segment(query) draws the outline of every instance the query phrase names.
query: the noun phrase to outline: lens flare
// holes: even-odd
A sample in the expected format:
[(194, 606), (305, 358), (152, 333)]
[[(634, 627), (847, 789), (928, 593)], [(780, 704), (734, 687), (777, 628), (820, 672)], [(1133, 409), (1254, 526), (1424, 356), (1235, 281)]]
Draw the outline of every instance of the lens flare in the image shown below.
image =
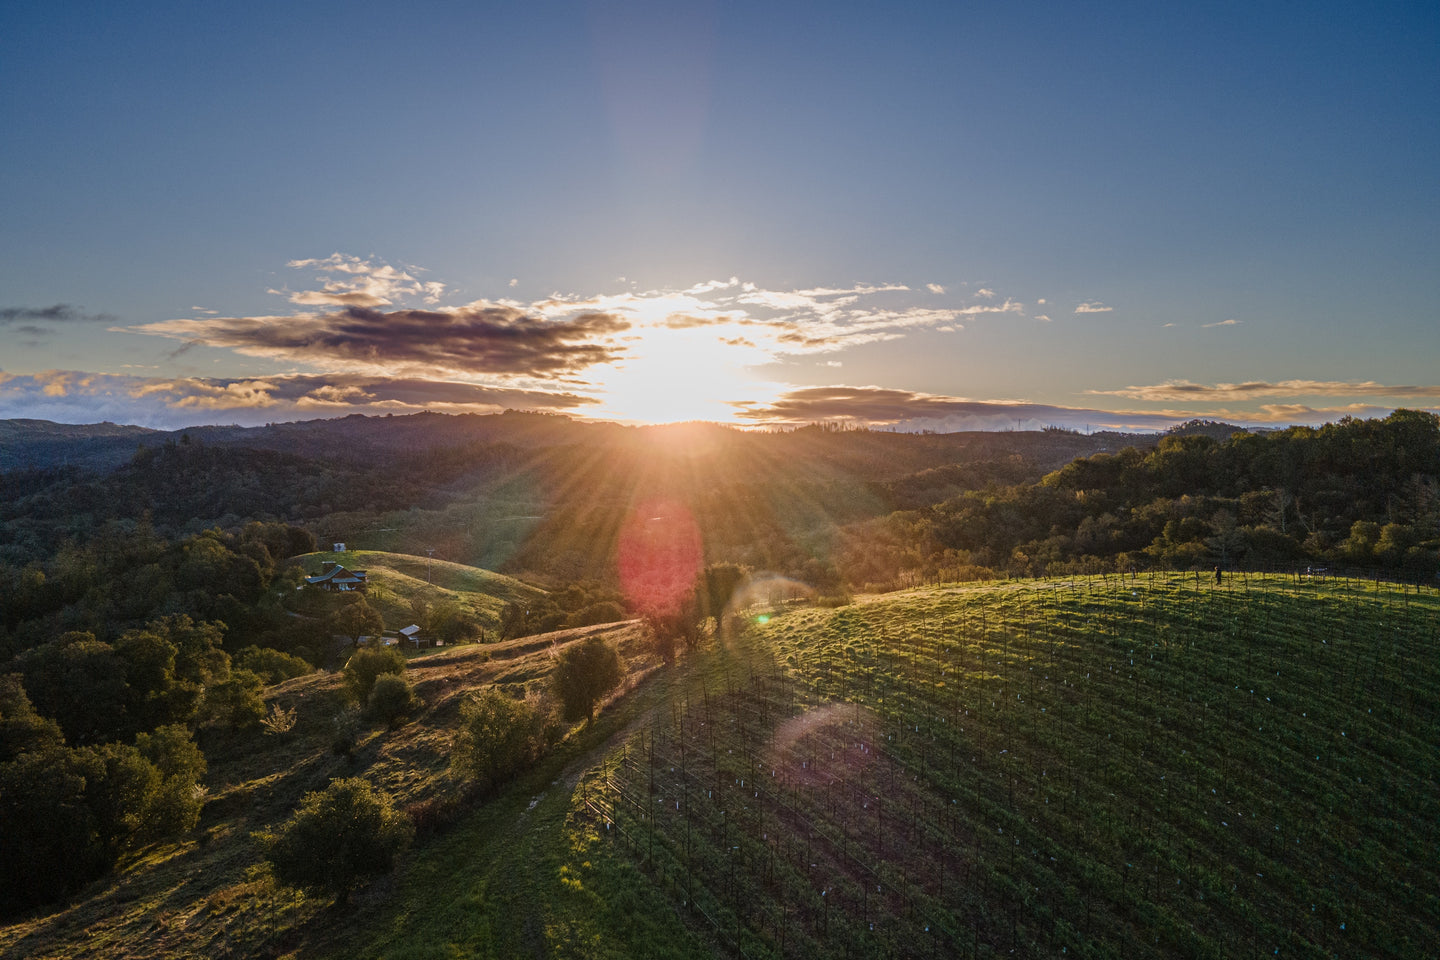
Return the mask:
[(678, 613), (689, 597), (702, 564), (703, 552), (700, 531), (689, 509), (682, 503), (662, 500), (645, 502), (635, 508), (621, 530), (618, 548), (618, 562), (621, 587), (633, 608), (647, 615), (668, 615)]

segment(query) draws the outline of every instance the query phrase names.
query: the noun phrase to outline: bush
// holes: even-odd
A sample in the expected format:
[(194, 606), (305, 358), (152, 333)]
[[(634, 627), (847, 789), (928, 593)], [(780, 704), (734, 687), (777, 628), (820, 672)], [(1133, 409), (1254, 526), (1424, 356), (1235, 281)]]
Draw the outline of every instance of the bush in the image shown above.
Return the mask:
[(359, 650), (350, 657), (344, 668), (346, 688), (357, 703), (362, 705), (367, 704), (377, 678), (383, 674), (394, 674), (403, 676), (406, 670), (406, 664), (403, 654), (395, 648), (378, 647)]
[(256, 727), (264, 721), (267, 715), (262, 695), (264, 683), (260, 677), (248, 670), (234, 670), (228, 678), (205, 689), (202, 711), (205, 721), (209, 725), (241, 731)]
[(113, 743), (70, 749), (51, 740), (0, 765), (0, 914), (7, 914), (66, 896), (109, 871), (123, 853), (140, 843), (190, 829), (198, 819), (201, 794), (195, 781), (204, 773), (205, 761), (183, 726), (171, 726), (138, 736), (136, 746)]
[(334, 754), (349, 757), (358, 739), (360, 727), (360, 713), (354, 706), (342, 708), (332, 719), (332, 734), (331, 749)]
[(235, 659), (235, 666), (249, 670), (260, 676), (267, 686), (292, 678), (309, 674), (313, 669), (309, 663), (300, 657), (267, 647), (248, 646), (239, 652)]
[(206, 772), (207, 764), (203, 754), (193, 741), (187, 728), (179, 725), (159, 727), (150, 734), (139, 734), (136, 739), (136, 749), (159, 773), (160, 781), (151, 798), (142, 835), (151, 839), (185, 832), (194, 828), (198, 822), (203, 805), (204, 792), (199, 782)]
[(562, 705), (567, 720), (592, 719), (595, 704), (618, 684), (623, 674), (623, 666), (616, 651), (599, 636), (592, 636), (566, 647), (560, 654), (552, 679), (556, 694)]
[(452, 752), (452, 766), (461, 774), (475, 780), (480, 787), (487, 790), (506, 780), (533, 761), (540, 748), (545, 715), (529, 702), (516, 700), (491, 688), (462, 705), (460, 728)]
[(399, 722), (410, 710), (414, 699), (413, 691), (409, 682), (401, 675), (386, 673), (377, 677), (367, 702), (367, 715), (374, 719), (382, 720), (393, 729)]
[(338, 903), (346, 903), (351, 891), (373, 877), (391, 871), (395, 858), (413, 839), (413, 825), (405, 814), (395, 809), (389, 796), (376, 790), (361, 778), (336, 779), (324, 790), (305, 795), (297, 812), (273, 835), (265, 837), (266, 855), (278, 882), (310, 893), (335, 895)]

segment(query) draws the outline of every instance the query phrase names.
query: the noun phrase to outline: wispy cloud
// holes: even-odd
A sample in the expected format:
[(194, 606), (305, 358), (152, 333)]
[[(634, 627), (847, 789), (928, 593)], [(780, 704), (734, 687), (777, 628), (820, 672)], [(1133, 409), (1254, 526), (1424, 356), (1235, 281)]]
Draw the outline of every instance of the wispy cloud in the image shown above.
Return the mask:
[(45, 307), (14, 307), (0, 308), (0, 326), (19, 322), (32, 325), (50, 323), (101, 322), (114, 322), (116, 318), (108, 314), (88, 314), (68, 304), (60, 303)]
[(1097, 301), (1087, 301), (1078, 305), (1074, 311), (1077, 314), (1082, 314), (1111, 312), (1114, 308)]
[(427, 304), (438, 304), (446, 285), (436, 281), (421, 281), (412, 274), (419, 268), (400, 269), (385, 263), (335, 253), (326, 258), (293, 260), (286, 265), (296, 269), (310, 268), (323, 272), (316, 279), (323, 285), (318, 289), (292, 291), (271, 289), (269, 293), (285, 296), (293, 303), (312, 306), (333, 306), (374, 307), (389, 306), (407, 297), (417, 297)]
[(791, 390), (769, 403), (735, 403), (738, 418), (758, 424), (786, 426), (818, 422), (842, 422), (904, 429), (969, 430), (1038, 429), (1047, 425), (1104, 429), (1147, 430), (1163, 429), (1186, 418), (1145, 412), (1125, 413), (1015, 401), (978, 400), (872, 386), (824, 386)]
[(1115, 390), (1087, 390), (1086, 394), (1158, 402), (1230, 403), (1263, 398), (1301, 398), (1308, 397), (1392, 399), (1399, 400), (1418, 399), (1423, 400), (1440, 399), (1440, 385), (1388, 385), (1375, 382), (1296, 380), (1254, 381), (1238, 383), (1199, 384), (1184, 380), (1176, 380), (1154, 385), (1130, 386)]
[(926, 289), (930, 292), (939, 295), (944, 294), (946, 291), (945, 287), (936, 283), (926, 283)]
[(1243, 322), (1237, 319), (1231, 318), (1218, 322), (1208, 323), (1201, 325), (1205, 328), (1226, 327), (1239, 325)]

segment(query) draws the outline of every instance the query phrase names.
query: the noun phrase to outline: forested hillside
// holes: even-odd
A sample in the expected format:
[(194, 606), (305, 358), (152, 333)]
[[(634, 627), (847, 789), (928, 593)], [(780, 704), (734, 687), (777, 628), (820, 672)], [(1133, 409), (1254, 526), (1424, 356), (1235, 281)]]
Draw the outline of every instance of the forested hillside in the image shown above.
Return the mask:
[(884, 584), (937, 578), (969, 564), (1019, 576), (1061, 573), (1222, 567), (1227, 569), (1338, 565), (1354, 568), (1380, 567), (1409, 577), (1434, 575), (1440, 557), (1440, 418), (1428, 413), (1401, 410), (1380, 421), (1346, 419), (1318, 428), (1297, 427), (1266, 434), (1235, 433), (1223, 441), (1201, 433), (1164, 437), (1150, 453), (1133, 447), (1078, 459), (1036, 482), (991, 485), (847, 529), (841, 568), (852, 583)]

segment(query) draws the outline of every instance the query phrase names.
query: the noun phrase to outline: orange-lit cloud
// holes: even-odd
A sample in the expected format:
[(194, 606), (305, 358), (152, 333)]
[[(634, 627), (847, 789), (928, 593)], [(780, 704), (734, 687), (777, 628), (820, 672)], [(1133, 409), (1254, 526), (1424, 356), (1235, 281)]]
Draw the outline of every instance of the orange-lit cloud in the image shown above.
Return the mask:
[(60, 371), (48, 371), (31, 375), (0, 374), (0, 417), (24, 416), (70, 422), (112, 421), (158, 427), (174, 427), (217, 422), (255, 424), (277, 420), (337, 416), (349, 414), (413, 413), (424, 410), (453, 413), (496, 413), (508, 408), (573, 412), (595, 404), (595, 399), (570, 392), (498, 388), (479, 384), (415, 378), (385, 378), (339, 375), (257, 377), (249, 378), (152, 378)]
[(1272, 397), (1362, 397), (1376, 399), (1440, 399), (1440, 385), (1387, 385), (1374, 382), (1323, 381), (1294, 379), (1273, 382), (1257, 381), (1238, 383), (1199, 384), (1180, 380), (1145, 386), (1129, 386), (1123, 389), (1086, 391), (1089, 395), (1121, 397), (1138, 400), (1225, 403)]

